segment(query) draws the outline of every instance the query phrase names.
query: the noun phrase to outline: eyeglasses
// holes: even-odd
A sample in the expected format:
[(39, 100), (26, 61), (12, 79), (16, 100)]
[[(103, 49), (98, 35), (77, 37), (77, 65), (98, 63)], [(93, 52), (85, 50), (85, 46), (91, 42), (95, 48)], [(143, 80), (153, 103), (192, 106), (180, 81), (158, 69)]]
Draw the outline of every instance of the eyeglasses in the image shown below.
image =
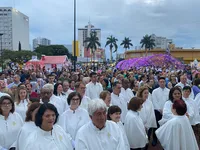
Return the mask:
[(1, 105), (4, 107), (8, 106), (7, 107), (12, 105), (12, 103), (3, 103)]
[(77, 98), (72, 98), (72, 101), (76, 102), (74, 101), (79, 101), (81, 99)]

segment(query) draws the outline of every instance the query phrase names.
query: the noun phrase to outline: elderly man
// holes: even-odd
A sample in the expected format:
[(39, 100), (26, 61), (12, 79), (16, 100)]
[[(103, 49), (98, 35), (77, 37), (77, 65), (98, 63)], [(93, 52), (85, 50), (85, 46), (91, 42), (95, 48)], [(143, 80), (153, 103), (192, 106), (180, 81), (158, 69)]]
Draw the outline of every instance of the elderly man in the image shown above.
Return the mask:
[(45, 84), (42, 89), (41, 92), (41, 99), (43, 103), (45, 102), (49, 103), (48, 102), (54, 105), (57, 109), (59, 114), (61, 115), (66, 109), (66, 105), (67, 105), (65, 101), (64, 101), (60, 98), (56, 96), (53, 94), (54, 86), (51, 84)]
[(88, 111), (92, 121), (86, 124), (82, 127), (79, 130), (76, 137), (75, 144), (75, 149), (78, 150), (123, 150), (125, 145), (124, 143), (123, 136), (117, 124), (111, 121), (107, 121), (106, 112), (107, 114), (107, 109), (106, 105), (102, 100), (98, 99), (96, 100), (92, 100), (89, 104)]
[(128, 104), (124, 97), (121, 93), (122, 84), (121, 83), (117, 81), (118, 82), (114, 82), (113, 87), (113, 92), (111, 94), (111, 103), (112, 105), (116, 105), (120, 107), (122, 111), (121, 118), (122, 123), (124, 123), (125, 118), (128, 111), (127, 107), (128, 105)]
[(97, 82), (97, 74), (95, 72), (91, 72), (93, 73), (90, 73), (91, 82), (89, 82), (86, 86), (86, 94), (90, 99), (94, 99), (99, 98), (100, 93), (103, 91), (103, 88), (101, 84)]
[(7, 87), (10, 89), (15, 85), (17, 86), (21, 83), (20, 80), (20, 76), (16, 74), (15, 76), (14, 74), (13, 82), (8, 85)]
[(75, 88), (76, 92), (78, 92), (81, 96), (82, 98), (80, 107), (81, 107), (87, 110), (88, 112), (88, 105), (91, 100), (90, 98), (85, 95), (85, 93), (86, 89), (85, 91), (86, 87), (85, 84), (82, 82), (78, 82), (75, 84)]

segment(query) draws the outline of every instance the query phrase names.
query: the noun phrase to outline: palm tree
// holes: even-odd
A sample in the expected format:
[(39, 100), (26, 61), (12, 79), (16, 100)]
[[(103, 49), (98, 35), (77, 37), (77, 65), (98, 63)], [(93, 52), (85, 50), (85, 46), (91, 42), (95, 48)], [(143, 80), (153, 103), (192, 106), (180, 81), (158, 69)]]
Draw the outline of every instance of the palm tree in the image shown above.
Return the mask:
[[(101, 46), (100, 41), (99, 43), (99, 38), (97, 37), (97, 33), (94, 31), (90, 33), (90, 37), (87, 37), (85, 41), (83, 42), (88, 43), (87, 46), (87, 50), (89, 50), (90, 49), (94, 59), (95, 61), (95, 52), (97, 49), (97, 48)], [(91, 56), (91, 60), (92, 62), (92, 58)]]
[(131, 45), (132, 46), (134, 45), (132, 44), (130, 39), (127, 37), (126, 36), (120, 45), (122, 46), (123, 44), (123, 49), (124, 47), (126, 52), (128, 48), (129, 50)]
[(143, 39), (141, 39), (140, 44), (142, 44), (142, 47), (145, 47), (146, 57), (147, 55), (147, 50), (150, 50), (154, 48), (155, 44), (155, 40), (151, 38), (151, 35), (150, 37), (147, 33), (147, 35), (143, 36)]
[(110, 49), (110, 61), (112, 62), (113, 61), (112, 52), (112, 49), (114, 46), (115, 50), (113, 53), (116, 52), (117, 52), (118, 47), (117, 43), (118, 39), (117, 39), (111, 35), (110, 37), (107, 37), (107, 41), (105, 45), (105, 47), (109, 45)]

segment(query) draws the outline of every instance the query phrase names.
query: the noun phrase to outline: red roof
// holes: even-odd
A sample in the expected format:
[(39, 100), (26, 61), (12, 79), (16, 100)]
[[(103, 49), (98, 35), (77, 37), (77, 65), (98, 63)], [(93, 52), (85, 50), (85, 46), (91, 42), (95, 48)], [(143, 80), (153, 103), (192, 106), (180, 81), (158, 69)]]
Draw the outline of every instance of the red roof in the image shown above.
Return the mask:
[(66, 60), (67, 56), (65, 55), (63, 56), (42, 56), (41, 61), (45, 62), (43, 63), (46, 64), (63, 64)]

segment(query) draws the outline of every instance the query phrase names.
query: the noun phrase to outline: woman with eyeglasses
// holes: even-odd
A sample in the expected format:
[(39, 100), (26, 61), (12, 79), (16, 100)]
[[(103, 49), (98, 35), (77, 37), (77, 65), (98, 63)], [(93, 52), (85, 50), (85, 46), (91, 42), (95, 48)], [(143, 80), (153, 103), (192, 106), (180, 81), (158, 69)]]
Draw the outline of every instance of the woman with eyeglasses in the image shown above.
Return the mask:
[(78, 130), (85, 124), (89, 122), (90, 120), (88, 112), (84, 109), (80, 107), (79, 107), (81, 103), (81, 99), (82, 99), (80, 94), (76, 92), (71, 92), (73, 93), (70, 93), (67, 99), (69, 106), (68, 110), (67, 110), (61, 115), (59, 119), (59, 123), (58, 124), (67, 132), (65, 133), (69, 133), (72, 139), (75, 140), (76, 135)]
[(37, 112), (35, 116), (35, 124), (38, 128), (31, 133), (27, 138), (25, 146), (25, 148), (19, 150), (73, 150), (73, 149), (70, 138), (59, 125), (56, 125), (58, 118), (59, 115), (57, 110), (55, 106), (53, 104), (47, 103), (45, 103), (41, 105)]
[(15, 112), (15, 106), (13, 100), (8, 96), (2, 96), (0, 99), (0, 150), (6, 150), (14, 148), (16, 144), (15, 143), (17, 139), (17, 136), (23, 124), (23, 121), (21, 117), (18, 113)]

